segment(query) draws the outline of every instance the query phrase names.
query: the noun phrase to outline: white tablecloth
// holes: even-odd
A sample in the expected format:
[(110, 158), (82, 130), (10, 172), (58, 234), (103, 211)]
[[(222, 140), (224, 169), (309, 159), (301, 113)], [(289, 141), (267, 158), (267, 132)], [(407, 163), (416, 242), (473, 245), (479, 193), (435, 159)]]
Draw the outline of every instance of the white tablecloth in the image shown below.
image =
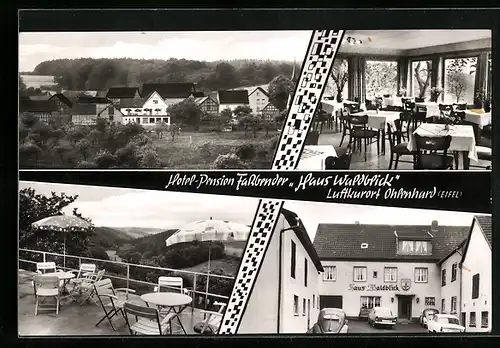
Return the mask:
[(355, 105), (359, 103), (352, 101), (348, 100), (344, 100), (340, 103), (335, 100), (324, 100), (320, 103), (322, 103), (322, 109), (329, 114), (334, 115), (336, 115), (338, 111), (342, 110), (344, 107), (344, 103), (346, 104)]
[(403, 98), (399, 97), (392, 97), (388, 98), (383, 98), (382, 103), (382, 107), (393, 106), (403, 107), (402, 101), (401, 99)]
[(333, 145), (306, 145), (301, 155), (298, 166), (297, 165), (297, 170), (323, 170), (325, 165), (324, 164), (326, 158), (330, 156), (334, 157), (338, 157)]
[(370, 110), (366, 111), (362, 111), (351, 115), (354, 116), (359, 116), (368, 115), (368, 122), (367, 127), (375, 129), (379, 129), (381, 130), (386, 128), (386, 124), (389, 123), (391, 124), (391, 127), (394, 127), (394, 121), (399, 118), (401, 112), (394, 111), (390, 111), (378, 110), (378, 114), (376, 110)]
[(408, 149), (411, 151), (416, 151), (416, 146), (414, 134), (427, 137), (440, 137), (450, 135), (452, 138), (449, 151), (453, 151), (468, 152), (468, 157), (477, 162), (478, 160), (475, 144), (475, 138), (472, 126), (466, 125), (451, 125), (447, 131), (444, 124), (432, 124), (424, 123), (414, 131), (408, 144)]
[(479, 125), (481, 128), (487, 125), (491, 124), (491, 112), (486, 113), (482, 113), (482, 114), (474, 112), (470, 110), (465, 110), (465, 120)]
[(434, 116), (440, 116), (439, 103), (431, 102), (416, 102), (415, 104), (416, 108), (417, 106), (421, 107), (425, 107), (427, 111), (426, 116), (427, 118)]

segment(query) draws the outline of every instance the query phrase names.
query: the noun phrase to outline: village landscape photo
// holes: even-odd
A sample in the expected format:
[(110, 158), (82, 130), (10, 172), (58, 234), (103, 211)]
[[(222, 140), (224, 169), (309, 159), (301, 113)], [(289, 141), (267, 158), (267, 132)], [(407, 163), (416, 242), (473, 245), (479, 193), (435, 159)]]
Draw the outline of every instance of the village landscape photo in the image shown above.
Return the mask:
[(19, 142), (20, 168), (168, 168), (181, 169), (270, 168), (290, 98), (293, 92), (312, 31), (255, 31), (243, 32), (223, 31), (217, 32), (90, 32), (20, 33), (19, 54), (19, 115), (20, 119)]
[[(246, 243), (257, 204), (257, 199), (196, 194), (29, 182), (20, 182), (18, 328), (20, 336), (129, 335), (129, 327), (141, 334), (191, 335), (216, 333), (227, 304)], [(128, 313), (124, 303), (153, 309), (153, 324), (156, 305), (159, 309), (160, 333), (157, 325), (136, 328), (133, 314)]]

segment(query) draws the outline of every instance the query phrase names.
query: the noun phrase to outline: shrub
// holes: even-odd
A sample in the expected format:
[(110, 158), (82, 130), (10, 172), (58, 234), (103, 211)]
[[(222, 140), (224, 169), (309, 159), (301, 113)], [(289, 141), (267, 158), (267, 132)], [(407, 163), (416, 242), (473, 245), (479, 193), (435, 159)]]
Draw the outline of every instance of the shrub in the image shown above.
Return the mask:
[(117, 158), (107, 150), (100, 150), (96, 155), (94, 159), (95, 162), (98, 168), (109, 168), (117, 164)]
[(251, 144), (243, 144), (238, 147), (235, 152), (236, 155), (243, 161), (248, 161), (254, 159), (256, 155), (256, 149), (255, 145), (250, 143)]
[(247, 167), (236, 154), (230, 153), (232, 154), (219, 155), (216, 160), (212, 163), (211, 168), (214, 169), (243, 169), (247, 168)]

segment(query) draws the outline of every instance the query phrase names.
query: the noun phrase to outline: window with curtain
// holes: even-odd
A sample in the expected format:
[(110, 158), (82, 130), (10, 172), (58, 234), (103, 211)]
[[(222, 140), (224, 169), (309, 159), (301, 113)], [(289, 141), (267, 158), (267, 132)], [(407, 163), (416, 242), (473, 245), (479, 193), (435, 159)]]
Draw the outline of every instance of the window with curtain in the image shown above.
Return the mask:
[(421, 60), (419, 61), (413, 61), (411, 64), (411, 94), (413, 97), (420, 98), (428, 99), (430, 97), (430, 93), (432, 77), (432, 60)]
[(336, 266), (324, 266), (323, 269), (324, 269), (323, 278), (324, 281), (335, 281), (336, 279)]
[(398, 271), (397, 267), (385, 267), (384, 270), (384, 282), (387, 282), (392, 283), (397, 282), (397, 275)]
[(428, 280), (428, 269), (426, 268), (415, 268), (415, 283), (426, 283)]
[(382, 97), (385, 95), (396, 96), (398, 93), (397, 87), (398, 83), (398, 65), (397, 61), (367, 60), (365, 64), (365, 77), (366, 99), (373, 99), (376, 97)]
[(379, 296), (361, 296), (361, 308), (364, 309), (371, 309), (375, 307), (380, 307), (381, 305), (381, 297)]
[(367, 268), (365, 267), (359, 267), (355, 266), (353, 269), (354, 275), (353, 280), (356, 282), (363, 282), (367, 280)]
[(478, 58), (476, 57), (471, 57), (467, 58), (460, 58), (444, 59), (444, 87), (443, 91), (444, 99), (444, 103), (450, 104), (455, 103), (465, 102), (470, 104), (473, 103), (474, 97), (475, 77)]

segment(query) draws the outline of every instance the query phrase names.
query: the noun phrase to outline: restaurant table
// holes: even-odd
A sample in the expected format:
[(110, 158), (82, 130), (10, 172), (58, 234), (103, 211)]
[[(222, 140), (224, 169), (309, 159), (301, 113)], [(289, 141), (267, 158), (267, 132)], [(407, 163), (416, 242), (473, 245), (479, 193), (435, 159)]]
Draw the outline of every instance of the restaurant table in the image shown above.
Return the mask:
[(400, 117), (401, 112), (397, 111), (391, 111), (379, 110), (377, 113), (377, 110), (368, 110), (352, 114), (352, 116), (361, 116), (368, 115), (368, 121), (367, 128), (377, 129), (382, 131), (382, 154), (385, 154), (385, 132), (387, 123), (389, 123), (393, 129), (395, 128), (394, 121)]
[(327, 157), (338, 157), (335, 149), (333, 145), (306, 145), (303, 150), (298, 164), (296, 170), (325, 170), (325, 161)]
[[(383, 98), (382, 101), (382, 107), (385, 108), (388, 106), (392, 106), (403, 107), (402, 98), (406, 98), (404, 97), (390, 97), (388, 98)], [(407, 97), (406, 99), (408, 99)]]
[(180, 326), (185, 334), (187, 333), (184, 327), (180, 318), (180, 315), (185, 308), (186, 308), (188, 304), (192, 303), (193, 299), (189, 296), (184, 294), (179, 293), (165, 292), (155, 292), (141, 295), (141, 299), (149, 305), (150, 304), (155, 305), (160, 308), (166, 308), (168, 309), (167, 313), (174, 312), (178, 321)]
[(416, 151), (415, 134), (425, 137), (441, 137), (450, 135), (452, 137), (449, 149), (450, 152), (461, 152), (463, 155), (463, 165), (464, 169), (469, 169), (470, 159), (471, 159), (477, 162), (478, 160), (475, 144), (475, 139), (473, 127), (469, 125), (450, 125), (448, 130), (443, 124), (437, 124), (423, 123), (412, 133), (411, 138), (408, 144), (408, 150), (412, 151)]
[(475, 112), (471, 110), (465, 110), (465, 120), (477, 124), (482, 128), (487, 125), (491, 124), (491, 111), (486, 113), (487, 112), (481, 113)]
[(415, 105), (417, 107), (425, 107), (426, 109), (426, 117), (429, 118), (435, 116), (440, 116), (439, 103), (435, 102), (431, 102), (427, 101), (428, 102), (416, 102)]
[(66, 295), (60, 298), (62, 299), (71, 298), (75, 300), (73, 296), (69, 290), (68, 291), (67, 286), (68, 284), (71, 279), (75, 278), (75, 274), (71, 272), (53, 272), (49, 273), (46, 273), (42, 275), (45, 276), (55, 276), (59, 278), (59, 279), (62, 283), (61, 288), (61, 292)]

